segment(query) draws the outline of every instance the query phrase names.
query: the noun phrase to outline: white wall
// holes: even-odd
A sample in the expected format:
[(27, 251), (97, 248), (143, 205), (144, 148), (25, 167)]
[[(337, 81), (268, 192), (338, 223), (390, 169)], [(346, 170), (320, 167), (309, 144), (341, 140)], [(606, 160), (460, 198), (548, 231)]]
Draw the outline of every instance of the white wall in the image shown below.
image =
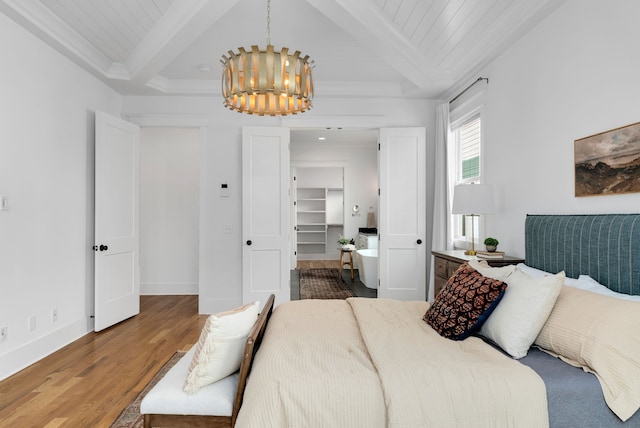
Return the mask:
[[(315, 107), (310, 111), (303, 114), (285, 118), (259, 117), (240, 114), (225, 109), (218, 97), (161, 97), (127, 96), (123, 100), (123, 114), (136, 121), (148, 118), (171, 121), (182, 119), (205, 123), (206, 135), (201, 151), (201, 176), (200, 273), (200, 313), (211, 313), (235, 307), (242, 302), (242, 250), (241, 139), (243, 126), (281, 126), (296, 127), (339, 126), (346, 127), (423, 126), (427, 128), (428, 158), (432, 167), (434, 107), (435, 103), (426, 100), (412, 99), (398, 99), (384, 100), (375, 98), (350, 100), (324, 98), (317, 96), (314, 101)], [(229, 185), (230, 197), (219, 197), (219, 187), (222, 182)], [(431, 224), (431, 193), (426, 196), (429, 203), (427, 225)], [(224, 233), (224, 225), (232, 225), (232, 233)], [(345, 204), (354, 204), (353, 200), (345, 200)], [(363, 206), (368, 208), (367, 202), (358, 201)], [(428, 173), (428, 180), (433, 180), (432, 173)], [(429, 235), (426, 242), (432, 242)]]
[(634, 0), (607, 2), (596, 0), (570, 0), (478, 75), (490, 78), (487, 94), (485, 141), (486, 182), (495, 184), (498, 214), (486, 216), (486, 234), (499, 238), (502, 251), (524, 257), (524, 221), (527, 213), (623, 213), (640, 211), (640, 194), (574, 198), (574, 140), (611, 129), (640, 121), (640, 83), (640, 58), (638, 54), (640, 3)]
[[(0, 211), (0, 326), (8, 327), (8, 339), (0, 344), (0, 380), (92, 330), (93, 292), (93, 196), (94, 112), (99, 109), (118, 116), (121, 110), (121, 97), (102, 83), (23, 30), (4, 15), (0, 13), (0, 54), (2, 58), (0, 69), (0, 194), (9, 196), (9, 211)], [(36, 317), (36, 329), (29, 332), (27, 320)], [(50, 310), (55, 307), (58, 311), (58, 321), (52, 322)]]
[(141, 294), (198, 294), (199, 228), (200, 128), (156, 127), (141, 128), (140, 145), (141, 172), (140, 183), (140, 282)]

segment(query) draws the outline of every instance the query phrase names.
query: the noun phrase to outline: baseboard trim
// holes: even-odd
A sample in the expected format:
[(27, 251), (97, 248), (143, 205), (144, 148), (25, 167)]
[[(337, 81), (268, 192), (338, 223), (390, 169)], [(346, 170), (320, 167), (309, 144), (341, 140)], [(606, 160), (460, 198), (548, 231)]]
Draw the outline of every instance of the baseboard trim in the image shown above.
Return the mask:
[(68, 344), (93, 331), (93, 321), (88, 319), (80, 319), (70, 324), (66, 325), (43, 336), (39, 337), (12, 350), (4, 354), (0, 355), (0, 381), (5, 379), (15, 374), (40, 360), (57, 351)]

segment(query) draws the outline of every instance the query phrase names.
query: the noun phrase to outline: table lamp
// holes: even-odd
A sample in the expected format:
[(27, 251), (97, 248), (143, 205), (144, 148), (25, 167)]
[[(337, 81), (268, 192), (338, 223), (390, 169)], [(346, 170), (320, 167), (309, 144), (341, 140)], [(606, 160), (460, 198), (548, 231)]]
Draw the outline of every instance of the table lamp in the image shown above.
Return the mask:
[(452, 214), (462, 214), (471, 216), (472, 233), (471, 236), (471, 249), (467, 249), (465, 252), (466, 255), (476, 255), (474, 244), (475, 233), (474, 229), (475, 225), (474, 217), (483, 214), (488, 214), (494, 212), (495, 207), (492, 187), (487, 184), (473, 184), (463, 184), (455, 186), (453, 199), (452, 210)]

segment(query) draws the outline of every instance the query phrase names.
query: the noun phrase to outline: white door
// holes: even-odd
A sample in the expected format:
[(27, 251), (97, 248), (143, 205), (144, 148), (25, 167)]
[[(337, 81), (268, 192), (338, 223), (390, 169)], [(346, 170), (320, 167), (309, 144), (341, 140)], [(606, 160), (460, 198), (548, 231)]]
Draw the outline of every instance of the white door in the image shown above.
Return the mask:
[(290, 168), (290, 202), (291, 236), (289, 254), (290, 252), (290, 270), (295, 270), (297, 266), (297, 218), (296, 214), (297, 202), (296, 168)]
[(265, 302), (269, 294), (275, 294), (277, 304), (290, 300), (290, 234), (289, 163), (289, 129), (277, 127), (244, 127), (242, 151), (243, 203), (243, 303), (258, 300)]
[(406, 300), (426, 300), (426, 294), (426, 182), (426, 128), (382, 128), (380, 132), (379, 171), (380, 202), (379, 213), (379, 280), (378, 297)]
[(96, 114), (95, 133), (95, 241), (94, 245), (95, 257), (95, 331), (99, 331), (139, 313), (140, 301), (139, 232), (139, 126), (99, 111)]

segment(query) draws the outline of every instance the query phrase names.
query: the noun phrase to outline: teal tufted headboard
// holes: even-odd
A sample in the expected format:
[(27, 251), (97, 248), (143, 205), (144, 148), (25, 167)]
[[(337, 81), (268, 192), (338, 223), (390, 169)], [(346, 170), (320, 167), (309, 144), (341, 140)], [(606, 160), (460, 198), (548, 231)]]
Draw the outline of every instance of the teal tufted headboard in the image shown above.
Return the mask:
[(582, 274), (588, 275), (614, 291), (629, 294), (640, 295), (640, 214), (603, 214), (601, 215), (527, 215), (525, 223), (525, 263), (532, 267), (554, 273), (564, 270), (568, 277), (576, 278)]

